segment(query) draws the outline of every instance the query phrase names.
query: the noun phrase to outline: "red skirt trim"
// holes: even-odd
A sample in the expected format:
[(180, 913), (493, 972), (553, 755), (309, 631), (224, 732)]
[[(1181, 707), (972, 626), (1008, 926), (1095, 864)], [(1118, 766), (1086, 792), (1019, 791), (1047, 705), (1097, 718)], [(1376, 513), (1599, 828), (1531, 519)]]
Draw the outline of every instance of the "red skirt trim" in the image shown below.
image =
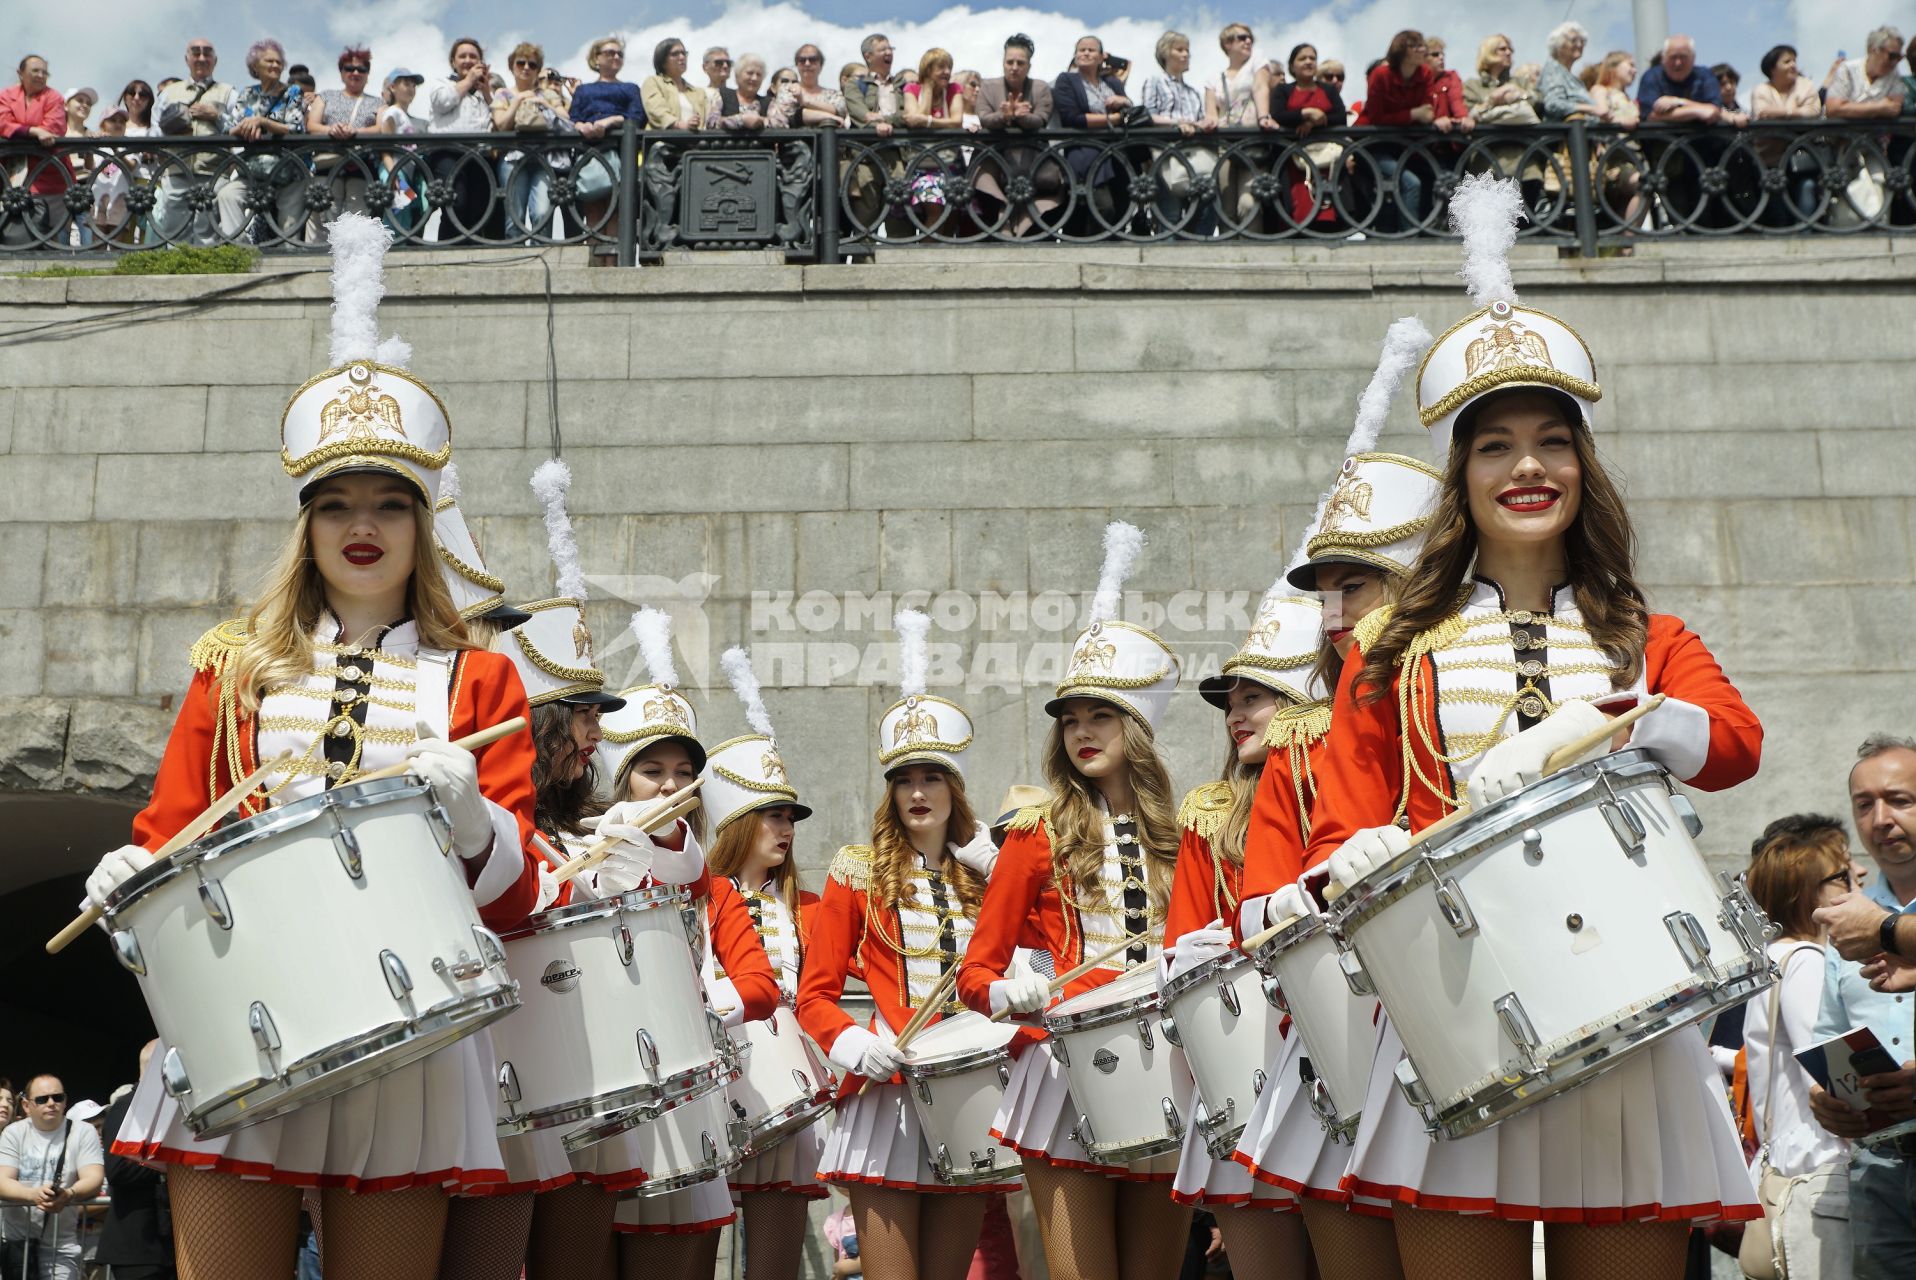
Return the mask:
[[(940, 1184), (924, 1184), (837, 1172), (821, 1172), (818, 1176), (820, 1181), (846, 1186), (855, 1185), (875, 1186), (929, 1195), (958, 1195), (982, 1193), (1005, 1193), (1020, 1189), (1020, 1183), (998, 1184), (985, 1184), (970, 1186), (948, 1186)], [(820, 1194), (830, 1194), (821, 1187)]]
[(736, 1221), (738, 1215), (734, 1211), (721, 1218), (699, 1223), (663, 1225), (631, 1225), (614, 1223), (615, 1232), (634, 1234), (667, 1235), (696, 1235), (719, 1229)]
[(115, 1142), (112, 1149), (114, 1155), (143, 1162), (168, 1164), (221, 1173), (245, 1179), (306, 1188), (342, 1188), (358, 1195), (421, 1187), (440, 1187), (461, 1195), (492, 1194), (483, 1189), (502, 1184), (507, 1172), (504, 1168), (469, 1170), (455, 1167), (437, 1171), (371, 1179), (300, 1172), (284, 1172), (261, 1162), (241, 1161), (200, 1152), (190, 1152), (154, 1144), (135, 1144)]
[(1503, 1204), (1488, 1198), (1439, 1196), (1400, 1186), (1370, 1183), (1347, 1176), (1344, 1182), (1346, 1192), (1434, 1211), (1484, 1214), (1504, 1220), (1587, 1225), (1610, 1225), (1639, 1222), (1661, 1222), (1752, 1221), (1764, 1215), (1760, 1204), (1726, 1205), (1716, 1201), (1689, 1205), (1664, 1205), (1657, 1203), (1629, 1206), (1595, 1206), (1552, 1208)]

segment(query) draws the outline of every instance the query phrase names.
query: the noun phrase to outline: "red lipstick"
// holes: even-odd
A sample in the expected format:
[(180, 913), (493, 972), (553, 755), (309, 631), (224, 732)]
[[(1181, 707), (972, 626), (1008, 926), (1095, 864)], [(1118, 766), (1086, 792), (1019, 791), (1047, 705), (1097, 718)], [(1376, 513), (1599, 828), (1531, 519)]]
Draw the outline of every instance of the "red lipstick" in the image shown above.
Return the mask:
[(382, 559), (385, 553), (382, 548), (370, 544), (355, 543), (346, 545), (342, 553), (349, 563), (362, 567), (371, 565)]

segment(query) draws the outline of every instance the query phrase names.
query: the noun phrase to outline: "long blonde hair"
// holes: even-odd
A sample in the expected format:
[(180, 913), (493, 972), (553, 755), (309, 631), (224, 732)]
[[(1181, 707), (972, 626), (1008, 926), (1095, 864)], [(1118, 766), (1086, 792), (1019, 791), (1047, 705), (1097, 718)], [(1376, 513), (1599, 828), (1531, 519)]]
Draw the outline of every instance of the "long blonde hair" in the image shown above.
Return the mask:
[[(653, 747), (678, 739), (678, 735), (660, 735), (655, 741), (628, 756), (613, 782), (612, 793), (616, 799), (639, 799), (631, 793), (634, 772), (638, 764)], [(703, 844), (705, 838), (707, 821), (705, 809), (701, 803), (684, 818), (694, 838)]]
[[(893, 907), (905, 899), (905, 882), (917, 865), (918, 855), (898, 818), (890, 781), (873, 816), (871, 845), (873, 853), (867, 901)], [(945, 769), (951, 800), (951, 810), (945, 838), (962, 846), (974, 838), (979, 828), (961, 776)], [(986, 886), (982, 876), (956, 859), (947, 857), (942, 874), (951, 885), (968, 918), (976, 920)]]
[[(257, 601), (246, 614), (246, 639), (229, 672), (239, 709), (243, 715), (255, 714), (265, 691), (299, 679), (313, 671), (312, 630), (327, 607), (326, 588), (310, 550), (311, 503), (302, 506), (293, 529), (266, 578)], [(444, 581), (436, 555), (430, 505), (414, 493), (415, 545), (406, 603), (422, 648), (457, 651), (479, 648), (468, 633)]]
[[(1048, 736), (1043, 768), (1051, 790), (1049, 817), (1054, 878), (1064, 893), (1067, 878), (1078, 894), (1097, 886), (1105, 852), (1104, 818), (1091, 783), (1074, 766), (1065, 747), (1060, 721), (1054, 719)], [(1136, 717), (1120, 708), (1121, 740), (1135, 804), (1141, 848), (1148, 875), (1148, 889), (1154, 913), (1161, 916), (1169, 897), (1179, 842), (1175, 800), (1169, 774), (1158, 754), (1151, 731)], [(1101, 910), (1105, 904), (1082, 902), (1066, 897), (1081, 909)]]
[[(759, 838), (763, 813), (771, 808), (790, 807), (785, 801), (740, 813), (719, 832), (706, 858), (710, 873), (736, 879), (743, 871)], [(794, 847), (783, 862), (773, 869), (773, 895), (785, 903), (796, 929), (800, 920), (798, 893), (799, 887), (796, 863), (796, 841), (794, 837)], [(742, 886), (748, 891), (758, 892), (759, 885)]]

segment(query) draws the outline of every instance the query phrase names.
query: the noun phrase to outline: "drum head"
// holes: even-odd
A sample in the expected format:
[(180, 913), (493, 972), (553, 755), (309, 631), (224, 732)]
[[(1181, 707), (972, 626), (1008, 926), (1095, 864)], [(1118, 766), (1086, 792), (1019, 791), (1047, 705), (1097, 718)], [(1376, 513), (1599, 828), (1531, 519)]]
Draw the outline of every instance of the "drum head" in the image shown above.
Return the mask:
[(1100, 1011), (1141, 997), (1156, 995), (1156, 965), (1147, 963), (1110, 982), (1082, 993), (1047, 1011), (1047, 1019), (1071, 1017)]
[(944, 1018), (915, 1036), (906, 1050), (907, 1060), (916, 1062), (959, 1054), (1003, 1049), (1019, 1034), (1019, 1026), (1009, 1021), (996, 1024), (976, 1012), (967, 1011)]

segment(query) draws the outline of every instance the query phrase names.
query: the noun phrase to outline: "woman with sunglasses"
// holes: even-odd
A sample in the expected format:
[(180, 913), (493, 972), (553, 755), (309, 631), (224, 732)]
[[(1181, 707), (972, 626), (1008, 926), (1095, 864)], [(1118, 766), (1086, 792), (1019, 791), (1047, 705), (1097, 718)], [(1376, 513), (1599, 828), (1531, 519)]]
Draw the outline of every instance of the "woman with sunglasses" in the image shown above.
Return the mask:
[(794, 58), (798, 80), (796, 88), (799, 113), (790, 123), (794, 127), (849, 127), (851, 122), (843, 93), (819, 83), (825, 59), (819, 46), (808, 44), (797, 49)]
[(653, 57), (654, 74), (642, 82), (641, 91), (648, 127), (653, 130), (680, 131), (699, 131), (717, 122), (717, 97), (710, 90), (692, 85), (686, 77), (689, 60), (688, 50), (682, 41), (668, 37), (656, 46)]
[[(366, 91), (371, 69), (371, 51), (360, 46), (343, 49), (337, 64), (343, 82), (340, 89), (322, 91), (306, 106), (306, 131), (348, 144), (362, 134), (380, 134), (379, 115), (383, 105), (380, 96)], [(368, 159), (354, 154), (332, 153), (319, 157), (315, 175), (328, 180), (333, 199), (328, 214), (336, 210), (365, 211), (367, 185), (378, 176)], [(315, 239), (325, 239), (318, 212), (310, 220), (310, 232)]]

